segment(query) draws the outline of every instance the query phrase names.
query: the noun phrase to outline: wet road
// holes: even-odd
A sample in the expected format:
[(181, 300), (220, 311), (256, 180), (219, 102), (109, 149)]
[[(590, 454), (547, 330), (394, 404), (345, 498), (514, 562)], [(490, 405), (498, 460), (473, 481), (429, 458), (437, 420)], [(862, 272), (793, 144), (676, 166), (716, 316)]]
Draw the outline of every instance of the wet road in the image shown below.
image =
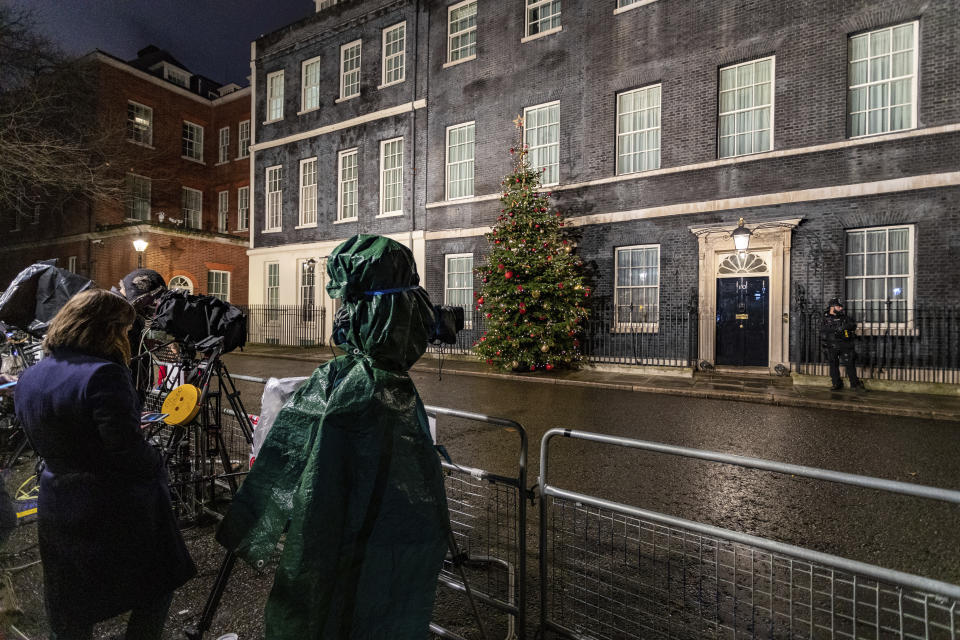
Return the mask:
[[(509, 418), (525, 426), (530, 440), (529, 485), (537, 481), (540, 438), (551, 427), (564, 427), (756, 457), (960, 490), (956, 451), (960, 451), (960, 424), (954, 423), (640, 393), (543, 384), (530, 379), (511, 381), (454, 375), (418, 372), (412, 374), (425, 403)], [(690, 519), (956, 583), (960, 581), (960, 507), (870, 490), (559, 438), (551, 447), (551, 482), (561, 487)], [(441, 419), (438, 435), (457, 463), (513, 475), (517, 438), (512, 434), (454, 420)], [(231, 355), (226, 358), (231, 372), (267, 377), (308, 375), (315, 368), (308, 362)], [(248, 410), (257, 411), (257, 385), (240, 384)]]

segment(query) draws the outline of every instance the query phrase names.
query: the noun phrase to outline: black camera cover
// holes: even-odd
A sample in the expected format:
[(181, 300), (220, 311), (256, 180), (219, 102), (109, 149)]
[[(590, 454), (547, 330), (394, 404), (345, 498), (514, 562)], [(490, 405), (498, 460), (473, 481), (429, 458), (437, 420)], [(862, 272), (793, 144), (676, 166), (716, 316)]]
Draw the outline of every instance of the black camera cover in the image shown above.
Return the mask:
[(55, 266), (56, 259), (32, 264), (17, 275), (0, 297), (0, 321), (6, 324), (23, 330), (38, 338), (45, 334), (50, 322), (60, 309), (74, 296), (82, 291), (95, 287), (92, 280)]
[(177, 290), (168, 290), (158, 297), (156, 313), (151, 323), (152, 328), (164, 331), (179, 340), (196, 343), (211, 337), (223, 337), (223, 354), (245, 345), (247, 330), (247, 317), (240, 308), (212, 296), (193, 295)]

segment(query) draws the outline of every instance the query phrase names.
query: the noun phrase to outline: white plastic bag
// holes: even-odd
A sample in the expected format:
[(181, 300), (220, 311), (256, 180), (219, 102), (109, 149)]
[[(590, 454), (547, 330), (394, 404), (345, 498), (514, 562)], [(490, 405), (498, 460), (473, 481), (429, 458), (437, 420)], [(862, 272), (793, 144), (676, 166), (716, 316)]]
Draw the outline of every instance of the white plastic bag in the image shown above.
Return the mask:
[(280, 379), (270, 377), (265, 386), (261, 403), (261, 411), (259, 420), (253, 434), (253, 450), (252, 455), (255, 459), (281, 409), (290, 399), (299, 387), (309, 377), (297, 377)]

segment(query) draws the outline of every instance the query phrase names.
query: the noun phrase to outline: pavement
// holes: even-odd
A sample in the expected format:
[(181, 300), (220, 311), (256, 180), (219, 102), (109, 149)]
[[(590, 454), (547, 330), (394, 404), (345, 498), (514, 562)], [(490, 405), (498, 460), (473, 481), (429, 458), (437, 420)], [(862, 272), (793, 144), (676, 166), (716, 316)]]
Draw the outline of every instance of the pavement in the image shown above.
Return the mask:
[[(635, 370), (625, 367), (612, 368), (585, 366), (578, 370), (528, 373), (503, 372), (474, 359), (462, 356), (445, 356), (442, 361), (442, 375), (470, 376), (536, 383), (608, 389), (785, 406), (806, 407), (864, 413), (960, 422), (960, 395), (927, 394), (880, 390), (858, 393), (846, 387), (843, 391), (831, 391), (828, 377), (819, 385), (794, 384), (793, 378), (758, 374), (699, 372), (684, 377), (668, 370), (652, 371), (648, 368)], [(234, 353), (241, 356), (268, 357), (321, 363), (331, 358), (334, 352), (329, 348), (309, 348), (251, 344)], [(427, 354), (412, 369), (422, 372), (437, 372), (441, 362), (435, 355)], [(865, 381), (867, 388), (871, 387), (870, 379)]]

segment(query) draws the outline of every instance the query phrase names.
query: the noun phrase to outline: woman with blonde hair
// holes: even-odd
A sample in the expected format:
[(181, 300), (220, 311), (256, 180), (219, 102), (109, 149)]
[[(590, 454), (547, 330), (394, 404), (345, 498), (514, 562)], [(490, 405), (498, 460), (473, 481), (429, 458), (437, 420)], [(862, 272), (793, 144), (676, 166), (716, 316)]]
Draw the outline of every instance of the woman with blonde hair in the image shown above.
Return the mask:
[(90, 290), (73, 297), (52, 320), (43, 347), (48, 356), (22, 373), (15, 394), (16, 412), (45, 466), (41, 476), (38, 510), (39, 547), (43, 564), (45, 599), (53, 639), (62, 640), (91, 639), (94, 624), (132, 609), (125, 638), (141, 640), (160, 639), (173, 592), (197, 572), (184, 544), (172, 512), (166, 475), (160, 456), (140, 435), (140, 408), (129, 370), (130, 348), (127, 333), (136, 316), (133, 308), (124, 298), (103, 290)]

